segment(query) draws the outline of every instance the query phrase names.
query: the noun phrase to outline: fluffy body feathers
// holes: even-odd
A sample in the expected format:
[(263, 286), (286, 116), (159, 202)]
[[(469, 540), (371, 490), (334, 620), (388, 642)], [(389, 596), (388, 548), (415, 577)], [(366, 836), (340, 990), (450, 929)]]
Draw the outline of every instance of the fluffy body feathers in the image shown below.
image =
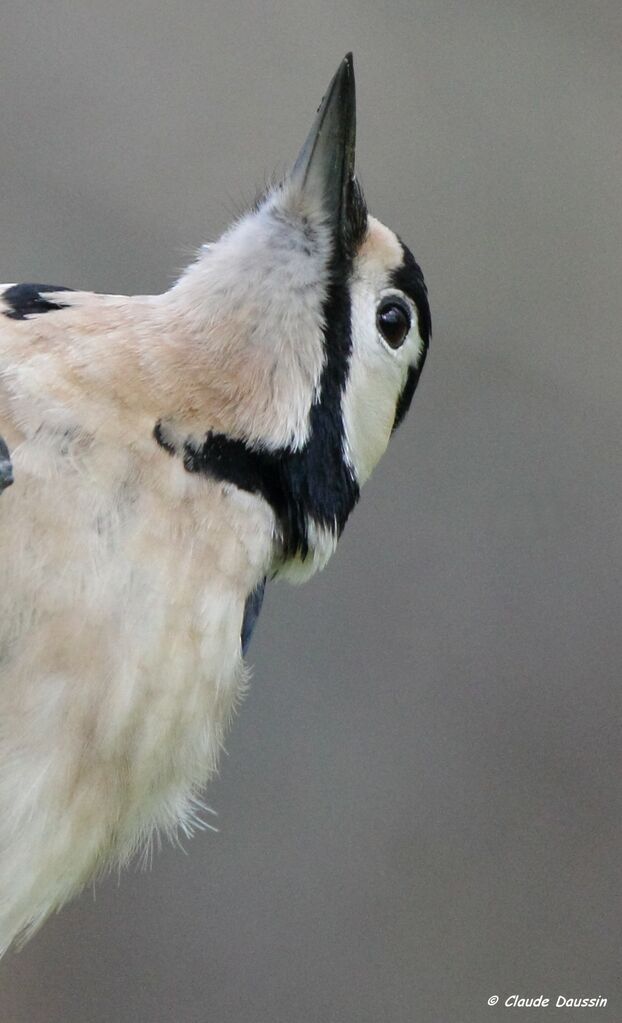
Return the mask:
[[(127, 861), (157, 828), (192, 830), (200, 790), (215, 768), (228, 721), (247, 681), (242, 653), (259, 610), (265, 577), (279, 575), (301, 581), (328, 561), (361, 487), (386, 447), (393, 429), (409, 403), (427, 351), (430, 327), (424, 278), (395, 234), (368, 215), (354, 178), (354, 85), (349, 57), (335, 77), (291, 175), (199, 257), (168, 292), (159, 296), (110, 296), (39, 286), (0, 286), (0, 432), (10, 452), (15, 483), (0, 495), (0, 832), (0, 950), (35, 927), (93, 876), (114, 863)], [(383, 339), (378, 304), (388, 302), (392, 327), (405, 323), (403, 337)]]

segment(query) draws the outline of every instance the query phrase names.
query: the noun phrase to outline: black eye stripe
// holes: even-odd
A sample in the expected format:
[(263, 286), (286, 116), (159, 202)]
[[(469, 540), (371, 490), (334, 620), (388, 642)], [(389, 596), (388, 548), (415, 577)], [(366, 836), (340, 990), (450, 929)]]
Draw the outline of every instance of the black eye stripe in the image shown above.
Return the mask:
[(408, 248), (402, 242), (403, 264), (392, 272), (390, 276), (390, 285), (401, 291), (411, 299), (417, 311), (418, 326), (419, 334), (424, 344), (424, 351), (427, 351), (432, 332), (431, 317), (427, 291), (422, 271)]
[(411, 403), (426, 360), (432, 331), (431, 316), (427, 290), (422, 271), (408, 248), (402, 242), (403, 264), (392, 272), (390, 280), (391, 285), (400, 290), (411, 299), (417, 311), (417, 323), (419, 335), (422, 343), (417, 362), (409, 367), (408, 374), (397, 404), (393, 430), (397, 428), (403, 420)]

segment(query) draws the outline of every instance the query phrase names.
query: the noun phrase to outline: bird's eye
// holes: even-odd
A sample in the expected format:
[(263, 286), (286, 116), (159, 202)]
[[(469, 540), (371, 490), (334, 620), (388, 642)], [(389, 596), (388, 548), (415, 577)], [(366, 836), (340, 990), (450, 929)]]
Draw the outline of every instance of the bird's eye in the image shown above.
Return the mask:
[(384, 299), (378, 306), (376, 320), (378, 329), (384, 339), (391, 348), (398, 349), (404, 342), (410, 330), (411, 324), (411, 315), (408, 306), (393, 295)]

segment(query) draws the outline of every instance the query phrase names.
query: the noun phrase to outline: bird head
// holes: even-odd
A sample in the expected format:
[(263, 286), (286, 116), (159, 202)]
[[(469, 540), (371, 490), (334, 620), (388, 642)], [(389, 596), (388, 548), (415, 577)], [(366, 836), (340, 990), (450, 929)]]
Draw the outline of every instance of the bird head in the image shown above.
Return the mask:
[[(328, 88), (309, 133), (289, 173), (215, 243), (205, 247), (169, 293), (203, 347), (212, 385), (209, 406), (214, 411), (205, 433), (195, 431), (185, 442), (186, 468), (216, 476), (264, 496), (274, 508), (281, 535), (282, 566), (319, 567), (332, 550), (365, 482), (409, 408), (427, 353), (431, 329), (430, 311), (422, 271), (399, 237), (369, 214), (355, 171), (355, 89), (352, 55), (342, 61)], [(205, 384), (206, 372), (193, 374)]]

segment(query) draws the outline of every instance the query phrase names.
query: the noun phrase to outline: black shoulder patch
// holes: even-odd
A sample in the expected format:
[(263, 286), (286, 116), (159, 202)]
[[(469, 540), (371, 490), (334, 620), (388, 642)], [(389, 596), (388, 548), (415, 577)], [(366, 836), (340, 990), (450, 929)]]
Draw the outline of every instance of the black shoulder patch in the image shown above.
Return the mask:
[(31, 316), (46, 313), (50, 311), (68, 308), (64, 304), (50, 302), (43, 296), (47, 293), (74, 290), (67, 287), (47, 284), (25, 283), (11, 286), (2, 293), (1, 298), (10, 308), (3, 311), (6, 317), (18, 320), (23, 320)]
[(250, 642), (263, 602), (266, 581), (265, 577), (249, 595), (246, 600), (241, 631), (241, 643), (243, 656), (246, 656)]

